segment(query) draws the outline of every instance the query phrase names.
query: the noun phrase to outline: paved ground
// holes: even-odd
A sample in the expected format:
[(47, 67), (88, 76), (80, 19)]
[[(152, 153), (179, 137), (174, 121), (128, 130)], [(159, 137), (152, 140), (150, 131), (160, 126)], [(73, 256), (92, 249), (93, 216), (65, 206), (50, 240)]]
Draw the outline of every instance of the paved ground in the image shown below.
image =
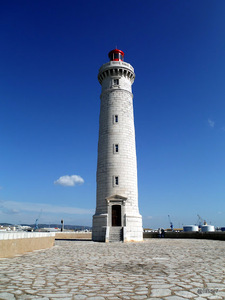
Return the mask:
[(225, 242), (208, 240), (151, 239), (141, 243), (113, 243), (107, 244), (88, 241), (56, 241), (56, 245), (53, 249), (38, 251), (14, 258), (0, 260), (0, 299), (86, 299), (90, 300), (113, 299), (164, 299), (168, 300), (191, 299), (225, 299)]

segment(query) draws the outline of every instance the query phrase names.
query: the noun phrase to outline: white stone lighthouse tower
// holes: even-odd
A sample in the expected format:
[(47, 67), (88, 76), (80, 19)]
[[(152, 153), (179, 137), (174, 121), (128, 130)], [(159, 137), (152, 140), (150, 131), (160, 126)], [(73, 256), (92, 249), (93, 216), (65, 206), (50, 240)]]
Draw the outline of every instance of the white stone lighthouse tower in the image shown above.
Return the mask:
[(96, 211), (93, 217), (93, 226), (92, 237), (93, 241), (101, 241), (105, 242), (112, 241), (143, 241), (142, 217), (139, 213), (138, 204), (137, 175), (137, 168), (135, 138), (132, 85), (134, 81), (135, 76), (133, 67), (124, 61), (124, 53), (120, 50), (116, 49), (109, 52), (110, 62), (103, 64), (99, 71), (98, 79), (102, 87), (99, 126), (98, 157), (97, 170), (97, 192)]

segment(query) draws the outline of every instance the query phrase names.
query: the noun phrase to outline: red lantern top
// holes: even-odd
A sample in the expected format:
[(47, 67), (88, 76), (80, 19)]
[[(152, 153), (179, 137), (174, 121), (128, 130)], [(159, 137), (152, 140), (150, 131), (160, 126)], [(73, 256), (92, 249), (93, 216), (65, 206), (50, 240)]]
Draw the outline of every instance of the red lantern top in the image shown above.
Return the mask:
[(110, 58), (110, 61), (124, 61), (124, 52), (118, 49), (115, 49), (113, 50), (108, 53), (108, 57)]

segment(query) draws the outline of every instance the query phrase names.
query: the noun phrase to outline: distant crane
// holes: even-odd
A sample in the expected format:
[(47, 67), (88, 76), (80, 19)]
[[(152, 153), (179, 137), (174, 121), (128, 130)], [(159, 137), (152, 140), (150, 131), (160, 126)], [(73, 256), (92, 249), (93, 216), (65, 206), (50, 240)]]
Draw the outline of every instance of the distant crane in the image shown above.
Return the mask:
[(38, 222), (42, 212), (42, 210), (41, 210), (38, 216), (38, 217), (35, 222), (35, 230), (39, 229), (38, 228)]
[(197, 215), (198, 218), (197, 223), (199, 228), (203, 227), (201, 226), (203, 225), (207, 225), (207, 223), (205, 219), (204, 221), (198, 213)]
[(169, 220), (170, 224), (170, 227), (173, 232), (173, 224), (171, 220), (170, 215), (168, 215)]

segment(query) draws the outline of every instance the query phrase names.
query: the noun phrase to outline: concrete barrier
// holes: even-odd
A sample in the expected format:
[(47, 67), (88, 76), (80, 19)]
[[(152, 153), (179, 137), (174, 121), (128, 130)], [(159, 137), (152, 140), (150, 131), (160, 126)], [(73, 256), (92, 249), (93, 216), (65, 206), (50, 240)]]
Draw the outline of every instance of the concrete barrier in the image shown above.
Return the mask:
[(62, 239), (65, 240), (91, 240), (92, 238), (92, 233), (90, 232), (57, 232), (55, 236), (55, 239), (58, 240)]
[(7, 258), (23, 254), (27, 252), (31, 252), (35, 250), (45, 249), (50, 248), (54, 245), (55, 237), (55, 233), (30, 232), (1, 232), (0, 235), (0, 258)]
[[(204, 239), (221, 240), (225, 240), (225, 232), (165, 232), (165, 238), (173, 238), (180, 239), (178, 238), (187, 239)], [(144, 238), (158, 238), (158, 233), (156, 232), (144, 232), (143, 237)]]

